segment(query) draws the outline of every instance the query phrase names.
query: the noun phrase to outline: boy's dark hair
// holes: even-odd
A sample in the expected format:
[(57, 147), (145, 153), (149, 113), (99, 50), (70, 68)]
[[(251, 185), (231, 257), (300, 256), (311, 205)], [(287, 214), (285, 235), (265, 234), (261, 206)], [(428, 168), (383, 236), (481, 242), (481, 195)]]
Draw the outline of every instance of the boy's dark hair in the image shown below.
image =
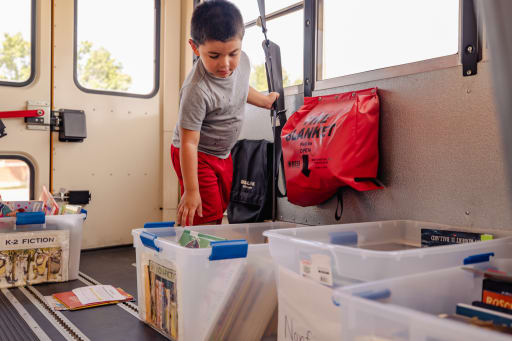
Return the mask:
[(245, 32), (243, 19), (239, 10), (235, 5), (228, 1), (224, 0), (210, 0), (204, 2), (197, 6), (193, 13), (191, 23), (191, 32), (192, 40), (197, 44), (201, 45), (210, 40), (215, 40), (225, 42), (230, 40), (236, 37), (243, 38)]

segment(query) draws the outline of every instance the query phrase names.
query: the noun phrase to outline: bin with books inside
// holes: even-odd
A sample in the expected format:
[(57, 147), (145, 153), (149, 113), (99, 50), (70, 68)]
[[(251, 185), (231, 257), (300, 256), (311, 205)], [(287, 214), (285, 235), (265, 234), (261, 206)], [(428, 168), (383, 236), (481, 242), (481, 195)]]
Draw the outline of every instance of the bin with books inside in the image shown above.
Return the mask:
[(339, 308), (332, 304), (333, 288), (359, 283), (456, 266), (462, 263), (463, 259), (471, 255), (492, 252), (499, 256), (504, 254), (512, 241), (512, 231), (460, 227), (424, 222), (402, 220), (308, 227), (268, 231), (263, 234), (269, 238), (270, 252), (277, 267), (279, 312), (278, 323), (278, 340), (286, 340), (295, 335), (305, 338), (327, 340), (340, 340), (343, 327), (339, 321)]
[[(337, 289), (332, 300), (340, 306), (339, 315), (343, 340), (403, 340), (426, 341), (430, 340), (445, 341), (479, 341), (486, 340), (501, 341), (510, 340), (512, 336), (512, 258), (494, 258), (479, 264), (461, 266), (345, 287)], [(509, 245), (508, 257), (512, 257), (512, 245)]]
[(28, 285), (46, 282), (58, 282), (76, 279), (78, 278), (82, 233), (83, 224), (86, 214), (46, 215), (41, 211), (34, 212), (18, 212), (14, 217), (0, 217), (0, 288)]
[(146, 224), (145, 228), (132, 230), (136, 255), (139, 315), (142, 320), (170, 339), (183, 341), (216, 340), (260, 340), (262, 336), (272, 334), (272, 321), (277, 309), (277, 298), (273, 264), (263, 232), (267, 230), (294, 227), (298, 224), (275, 222), (210, 226), (197, 226), (186, 228), (161, 227), (162, 224)]

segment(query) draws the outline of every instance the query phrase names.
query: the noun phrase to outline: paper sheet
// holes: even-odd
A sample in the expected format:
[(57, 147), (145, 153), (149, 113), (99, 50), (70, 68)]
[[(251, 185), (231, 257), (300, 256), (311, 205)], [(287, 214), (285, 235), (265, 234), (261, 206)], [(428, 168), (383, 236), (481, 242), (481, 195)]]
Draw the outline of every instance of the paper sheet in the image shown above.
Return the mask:
[(88, 304), (104, 302), (122, 300), (126, 298), (116, 290), (113, 286), (109, 285), (96, 285), (94, 286), (90, 286), (73, 289), (72, 291), (77, 297), (82, 304)]

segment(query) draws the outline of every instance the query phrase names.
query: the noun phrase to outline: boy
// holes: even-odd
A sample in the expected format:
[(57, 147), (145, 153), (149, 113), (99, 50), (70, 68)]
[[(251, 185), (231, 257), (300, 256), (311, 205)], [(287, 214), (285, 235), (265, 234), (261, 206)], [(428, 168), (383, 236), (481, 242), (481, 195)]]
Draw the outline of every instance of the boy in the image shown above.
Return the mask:
[(223, 0), (212, 0), (201, 3), (194, 11), (191, 23), (191, 37), (189, 43), (195, 55), (199, 57), (185, 81), (180, 92), (180, 103), (178, 123), (175, 129), (171, 152), (172, 162), (180, 183), (182, 195), (177, 214), (177, 225), (220, 224), (230, 196), (233, 168), (230, 150), (237, 141), (243, 122), (245, 102), (261, 107), (269, 109), (279, 95), (273, 92), (267, 95), (262, 94), (249, 86), (250, 64), (247, 55), (240, 50), (244, 33), (244, 23), (239, 10), (230, 2)]

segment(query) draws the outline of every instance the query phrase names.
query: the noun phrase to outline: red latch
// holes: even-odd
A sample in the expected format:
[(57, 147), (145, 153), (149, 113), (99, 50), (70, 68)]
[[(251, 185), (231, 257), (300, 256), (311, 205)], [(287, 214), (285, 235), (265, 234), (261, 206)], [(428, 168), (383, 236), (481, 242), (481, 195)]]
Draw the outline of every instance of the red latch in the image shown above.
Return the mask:
[(5, 118), (9, 118), (28, 117), (38, 117), (43, 116), (45, 112), (44, 111), (43, 109), (38, 109), (36, 110), (30, 110), (10, 111), (0, 111), (0, 119)]

